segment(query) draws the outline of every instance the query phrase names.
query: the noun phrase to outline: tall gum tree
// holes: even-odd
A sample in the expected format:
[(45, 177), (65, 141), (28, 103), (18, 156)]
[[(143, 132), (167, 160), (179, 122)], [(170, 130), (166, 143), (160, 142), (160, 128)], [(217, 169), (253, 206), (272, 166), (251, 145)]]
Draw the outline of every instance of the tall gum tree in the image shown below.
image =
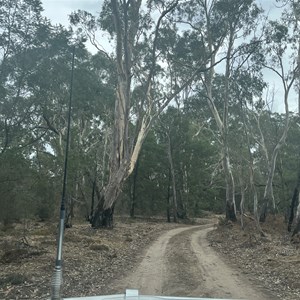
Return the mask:
[[(239, 57), (241, 52), (245, 52), (246, 45), (237, 46), (239, 42), (239, 38), (249, 36), (260, 12), (254, 1), (249, 0), (245, 1), (224, 1), (200, 1), (196, 2), (190, 1), (186, 4), (185, 10), (188, 22), (181, 20), (183, 22), (188, 24), (193, 32), (198, 36), (199, 50), (209, 55), (206, 58), (206, 64), (209, 65), (209, 70), (200, 77), (201, 84), (201, 88), (204, 92), (209, 107), (216, 124), (220, 143), (220, 153), (225, 180), (226, 198), (226, 218), (235, 221), (236, 217), (235, 190), (235, 183), (230, 156), (230, 148), (228, 144), (230, 104), (231, 99), (230, 90), (230, 84), (232, 80), (232, 67), (239, 68), (248, 60), (251, 55), (251, 51), (240, 60)], [(225, 51), (223, 69), (223, 89), (220, 94), (216, 94), (215, 78), (216, 74), (216, 61)], [(255, 44), (257, 41), (250, 41)]]
[[(117, 78), (116, 85), (114, 119), (112, 138), (112, 146), (110, 158), (109, 178), (102, 191), (100, 200), (95, 208), (91, 221), (93, 227), (112, 226), (113, 209), (125, 181), (134, 169), (143, 143), (153, 122), (174, 97), (193, 81), (197, 74), (206, 69), (205, 65), (201, 64), (178, 86), (168, 80), (167, 76), (161, 72), (162, 68), (157, 62), (161, 63), (158, 49), (160, 30), (167, 15), (174, 10), (179, 1), (165, 1), (164, 3), (148, 0), (147, 13), (142, 13), (142, 0), (122, 1), (111, 0), (104, 3), (100, 22), (110, 33), (115, 42), (115, 54), (114, 59)], [(73, 24), (81, 23), (82, 12), (73, 15)], [(151, 15), (155, 15), (160, 10), (160, 14), (156, 19), (156, 23), (151, 19)], [(129, 128), (133, 123), (135, 130)]]
[[(261, 222), (265, 221), (271, 204), (272, 209), (274, 212), (276, 208), (276, 204), (273, 191), (273, 180), (275, 172), (277, 157), (286, 140), (289, 128), (290, 119), (289, 100), (290, 92), (298, 76), (299, 71), (298, 56), (298, 51), (297, 28), (291, 26), (291, 15), (286, 10), (282, 19), (278, 21), (270, 21), (266, 31), (266, 56), (262, 63), (262, 66), (270, 70), (280, 79), (283, 90), (283, 100), (285, 120), (283, 129), (279, 138), (271, 152), (269, 153), (265, 144), (263, 133), (263, 131), (258, 121), (258, 128), (261, 135), (260, 144), (264, 150), (267, 163), (267, 174), (266, 185), (264, 191), (263, 198), (260, 204), (259, 218)], [(286, 71), (286, 65), (288, 61), (290, 68)], [(286, 15), (290, 15), (289, 19)], [(291, 52), (295, 52), (291, 56)]]
[(30, 58), (26, 53), (39, 46), (43, 42), (43, 38), (39, 34), (45, 26), (46, 21), (41, 17), (42, 8), (40, 0), (17, 1), (15, 0), (0, 1), (0, 13), (1, 17), (0, 28), (0, 155), (8, 150), (29, 143), (24, 129), (30, 120), (32, 114), (31, 110), (32, 102), (31, 91), (28, 91), (26, 80), (33, 68), (30, 64)]
[[(298, 204), (296, 216), (296, 225), (293, 231), (293, 236), (300, 233), (300, 205), (299, 200), (300, 178), (300, 166), (298, 166), (297, 178), (295, 183), (295, 187), (293, 193), (290, 206), (288, 225), (288, 229), (289, 233), (292, 229), (292, 227), (295, 215), (295, 209), (298, 202)], [(294, 18), (290, 18), (294, 24), (296, 29), (299, 27), (300, 21), (300, 5), (298, 1), (296, 1), (292, 0), (287, 3), (291, 5), (290, 7), (292, 14)], [(300, 62), (300, 41), (299, 34), (295, 36), (297, 36), (298, 40), (297, 66), (298, 67), (297, 78), (296, 77), (297, 82), (298, 104), (298, 116), (300, 116), (300, 78), (299, 74)]]

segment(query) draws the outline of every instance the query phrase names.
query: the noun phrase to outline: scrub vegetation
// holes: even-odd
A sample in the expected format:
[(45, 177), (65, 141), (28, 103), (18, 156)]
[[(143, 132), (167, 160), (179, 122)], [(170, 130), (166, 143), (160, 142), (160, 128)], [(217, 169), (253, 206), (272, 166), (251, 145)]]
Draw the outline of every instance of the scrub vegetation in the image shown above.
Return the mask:
[[(256, 0), (155, 1), (132, 0), (128, 1), (104, 0), (98, 16), (79, 9), (70, 15), (70, 27), (55, 25), (42, 16), (42, 3), (38, 0), (9, 0), (0, 2), (0, 217), (2, 246), (1, 263), (10, 264), (19, 261), (44, 258), (47, 252), (41, 244), (52, 246), (57, 230), (55, 223), (61, 199), (69, 113), (71, 117), (71, 128), (65, 203), (66, 207), (65, 227), (71, 228), (66, 235), (66, 243), (76, 242), (85, 245), (89, 251), (99, 251), (113, 257), (112, 245), (96, 241), (88, 235), (78, 242), (75, 223), (89, 222), (87, 230), (114, 228), (116, 217), (122, 216), (147, 218), (158, 217), (169, 223), (166, 228), (211, 214), (224, 214), (223, 225), (231, 224), (235, 230), (229, 232), (239, 237), (231, 240), (233, 246), (242, 241), (240, 234), (249, 230), (248, 221), (252, 221), (250, 239), (268, 239), (268, 225), (280, 231), (284, 227), (286, 241), (292, 245), (299, 242), (300, 220), (299, 190), (300, 186), (300, 98), (299, 67), (300, 59), (299, 2), (290, 0), (275, 2), (281, 5), (281, 17), (271, 21)], [(33, 289), (27, 274), (14, 270), (0, 281), (9, 295), (9, 288), (23, 284)], [(70, 82), (73, 50), (75, 54), (72, 108), (69, 112)], [(264, 74), (272, 74), (278, 84), (274, 87), (267, 82)], [(105, 47), (109, 42), (112, 52), (106, 52)], [(104, 39), (96, 40), (101, 31)], [(96, 51), (91, 53), (88, 48), (93, 46)], [(45, 269), (50, 264), (45, 259)], [(128, 235), (128, 243), (134, 238)]]

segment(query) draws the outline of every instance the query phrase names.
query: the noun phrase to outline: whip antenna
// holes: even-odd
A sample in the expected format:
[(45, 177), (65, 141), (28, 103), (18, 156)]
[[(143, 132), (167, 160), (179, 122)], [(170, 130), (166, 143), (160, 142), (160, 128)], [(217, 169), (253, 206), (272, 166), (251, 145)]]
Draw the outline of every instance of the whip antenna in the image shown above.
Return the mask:
[(72, 64), (70, 86), (70, 95), (68, 109), (67, 135), (65, 154), (64, 170), (63, 183), (61, 203), (60, 210), (60, 216), (58, 237), (57, 246), (57, 252), (56, 259), (55, 268), (51, 283), (51, 300), (61, 300), (61, 288), (63, 280), (62, 275), (62, 248), (64, 232), (65, 212), (66, 183), (67, 179), (68, 154), (69, 152), (70, 129), (71, 117), (71, 113), (73, 93), (73, 87), (74, 67), (75, 49), (74, 45), (72, 56)]

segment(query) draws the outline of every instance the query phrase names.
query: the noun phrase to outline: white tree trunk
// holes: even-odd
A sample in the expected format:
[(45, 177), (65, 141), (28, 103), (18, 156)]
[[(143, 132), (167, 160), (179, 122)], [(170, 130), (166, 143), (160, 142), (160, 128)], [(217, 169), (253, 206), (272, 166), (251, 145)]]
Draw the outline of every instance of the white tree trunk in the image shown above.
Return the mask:
[(177, 222), (177, 210), (178, 212), (177, 199), (176, 182), (174, 166), (173, 162), (172, 151), (171, 141), (169, 133), (167, 133), (168, 145), (168, 157), (170, 166), (172, 186), (172, 190), (173, 208), (173, 216), (174, 222)]
[(271, 200), (273, 212), (276, 208), (276, 205), (273, 190), (273, 181), (276, 165), (277, 157), (281, 148), (285, 143), (289, 128), (289, 107), (288, 102), (289, 92), (292, 86), (295, 79), (295, 73), (289, 84), (286, 83), (283, 71), (282, 69), (282, 80), (285, 92), (284, 94), (285, 116), (285, 125), (281, 136), (275, 147), (272, 152), (270, 161), (268, 163), (268, 174), (264, 194), (262, 206), (260, 214), (260, 221), (265, 222), (269, 203)]

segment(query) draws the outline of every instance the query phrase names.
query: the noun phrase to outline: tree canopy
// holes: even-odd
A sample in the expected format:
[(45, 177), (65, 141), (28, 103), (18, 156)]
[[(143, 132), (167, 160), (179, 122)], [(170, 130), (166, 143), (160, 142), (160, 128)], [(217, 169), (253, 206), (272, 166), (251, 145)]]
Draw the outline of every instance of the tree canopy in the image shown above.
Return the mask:
[[(88, 219), (94, 227), (111, 226), (114, 213), (136, 215), (164, 215), (168, 221), (201, 216), (206, 211), (225, 213), (227, 218), (235, 221), (248, 211), (254, 214), (258, 225), (271, 212), (289, 213), (291, 224), (295, 223), (293, 216), (298, 204), (299, 176), (299, 111), (291, 111), (291, 103), (299, 94), (299, 18), (297, 3), (285, 0), (280, 20), (268, 20), (268, 16), (254, 0), (234, 1), (225, 0), (203, 1), (125, 1), (105, 0), (98, 15), (78, 10), (71, 14), (69, 28), (53, 24), (42, 16), (42, 3), (37, 0), (9, 0), (0, 3), (0, 176), (1, 206), (0, 221), (6, 223), (25, 218), (37, 217), (44, 220), (53, 216), (57, 209), (60, 198), (66, 137), (72, 51), (75, 46), (74, 92), (71, 125), (69, 174), (67, 180), (67, 196), (68, 224), (75, 217)], [(99, 30), (105, 32), (113, 52), (104, 52), (101, 40), (95, 39)], [(266, 69), (279, 79), (281, 92), (269, 85), (265, 76)], [(284, 110), (275, 112), (272, 108), (273, 103), (280, 103)], [(96, 47), (93, 55), (89, 47)]]

